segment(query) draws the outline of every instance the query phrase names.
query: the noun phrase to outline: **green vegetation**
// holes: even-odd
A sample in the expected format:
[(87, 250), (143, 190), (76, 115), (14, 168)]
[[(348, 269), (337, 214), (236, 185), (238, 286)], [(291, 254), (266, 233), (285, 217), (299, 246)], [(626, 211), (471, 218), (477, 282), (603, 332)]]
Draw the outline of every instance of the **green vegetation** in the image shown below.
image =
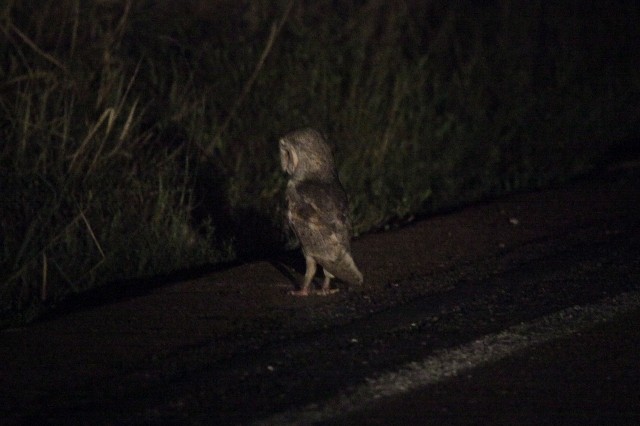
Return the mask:
[(351, 200), (355, 227), (358, 233), (400, 223), (413, 217), (486, 197), (540, 186), (588, 171), (620, 144), (637, 140), (640, 117), (640, 61), (638, 50), (640, 12), (634, 2), (617, 2), (614, 11), (591, 1), (561, 4), (502, 0), (478, 6), (474, 2), (418, 1), (382, 2), (374, 0), (249, 2), (93, 0), (9, 0), (0, 6), (1, 45), (0, 90), (0, 239), (0, 323), (26, 322), (70, 294), (124, 279), (157, 275), (284, 247), (281, 194), (284, 182), (277, 159), (276, 138), (289, 130), (308, 125), (322, 129), (335, 146), (340, 174)]

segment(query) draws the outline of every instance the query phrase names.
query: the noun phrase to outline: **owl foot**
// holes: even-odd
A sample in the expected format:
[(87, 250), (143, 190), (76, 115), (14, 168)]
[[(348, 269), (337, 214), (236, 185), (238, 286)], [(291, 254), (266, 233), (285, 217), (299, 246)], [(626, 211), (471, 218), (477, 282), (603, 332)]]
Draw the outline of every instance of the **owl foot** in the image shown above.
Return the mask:
[(291, 290), (289, 293), (290, 295), (302, 297), (307, 296), (309, 296), (309, 290), (307, 289), (301, 289), (299, 290)]
[(324, 288), (315, 292), (315, 294), (322, 296), (328, 296), (336, 293), (340, 291), (339, 290), (338, 288), (328, 289), (324, 289)]

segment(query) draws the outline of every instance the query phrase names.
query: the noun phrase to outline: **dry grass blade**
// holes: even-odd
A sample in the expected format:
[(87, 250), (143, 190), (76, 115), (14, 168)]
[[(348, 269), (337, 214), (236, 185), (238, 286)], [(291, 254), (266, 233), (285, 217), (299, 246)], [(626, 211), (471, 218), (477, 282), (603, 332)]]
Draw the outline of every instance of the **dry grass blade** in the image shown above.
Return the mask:
[(122, 143), (127, 137), (130, 131), (131, 127), (138, 103), (139, 99), (136, 99), (133, 104), (130, 110), (125, 123), (118, 139), (118, 145), (114, 149), (116, 152)]
[(71, 158), (68, 168), (69, 172), (77, 172), (76, 167), (76, 163), (84, 152), (87, 150), (88, 145), (104, 122), (107, 121), (106, 134), (109, 134), (117, 115), (116, 110), (109, 106), (101, 115), (96, 123), (92, 126), (80, 145)]
[(79, 214), (80, 216), (84, 222), (87, 229), (98, 251), (99, 251), (101, 255), (103, 260), (106, 258), (105, 254), (92, 228), (89, 222), (84, 213), (81, 210)]
[(67, 68), (58, 60), (56, 58), (40, 49), (28, 36), (21, 31), (14, 25), (10, 21), (8, 24), (9, 29), (13, 32), (26, 44), (34, 51), (41, 56), (54, 65), (59, 68), (67, 74)]

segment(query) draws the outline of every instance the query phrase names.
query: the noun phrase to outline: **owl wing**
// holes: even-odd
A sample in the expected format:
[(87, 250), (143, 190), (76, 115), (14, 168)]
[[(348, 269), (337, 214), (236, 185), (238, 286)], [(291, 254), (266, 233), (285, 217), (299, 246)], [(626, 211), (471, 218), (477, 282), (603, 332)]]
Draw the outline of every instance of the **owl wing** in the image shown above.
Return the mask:
[(287, 196), (289, 204), (289, 217), (291, 224), (301, 243), (307, 255), (325, 257), (335, 250), (340, 247), (349, 251), (351, 231), (351, 226), (348, 216), (348, 204), (346, 194), (339, 184), (308, 181), (304, 181), (288, 187)]

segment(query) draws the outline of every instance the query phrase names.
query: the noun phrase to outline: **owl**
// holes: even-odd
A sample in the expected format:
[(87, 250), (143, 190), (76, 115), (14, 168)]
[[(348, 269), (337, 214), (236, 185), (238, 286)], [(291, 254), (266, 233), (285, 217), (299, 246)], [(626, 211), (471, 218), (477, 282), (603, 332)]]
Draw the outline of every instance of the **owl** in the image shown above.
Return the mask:
[(346, 194), (339, 180), (330, 148), (318, 131), (311, 129), (303, 129), (289, 133), (280, 139), (279, 144), (281, 164), (283, 171), (290, 175), (286, 189), (287, 211), (288, 222), (301, 243), (303, 253), (306, 263), (306, 270), (301, 288), (290, 294), (301, 296), (309, 295), (311, 283), (316, 273), (318, 263), (322, 268), (325, 275), (320, 294), (331, 294), (330, 281), (335, 277), (351, 284), (362, 284), (363, 277), (353, 260), (350, 247), (351, 225), (348, 215), (348, 203)]

